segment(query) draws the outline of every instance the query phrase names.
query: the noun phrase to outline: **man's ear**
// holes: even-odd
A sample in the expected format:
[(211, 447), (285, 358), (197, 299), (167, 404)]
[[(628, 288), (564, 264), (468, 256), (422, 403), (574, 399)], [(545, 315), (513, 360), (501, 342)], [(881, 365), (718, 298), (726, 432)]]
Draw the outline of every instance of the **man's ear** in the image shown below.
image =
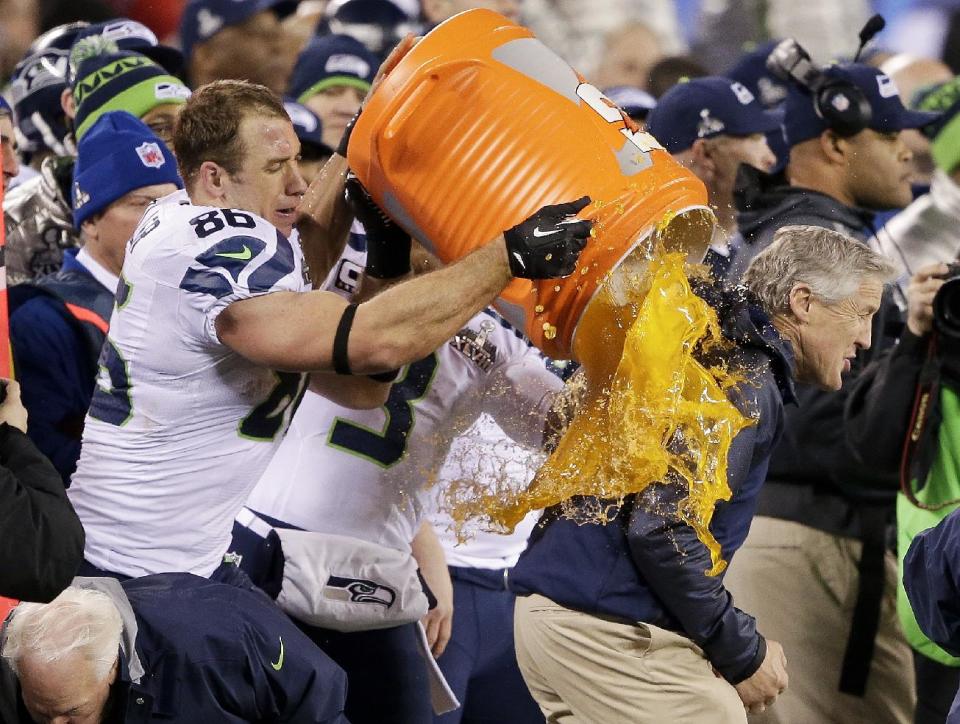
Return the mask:
[(95, 241), (99, 240), (99, 229), (96, 222), (100, 217), (100, 214), (95, 214), (81, 222), (81, 230), (85, 238)]
[(828, 129), (821, 134), (819, 138), (821, 151), (828, 160), (834, 164), (845, 165), (849, 162), (850, 150), (850, 144), (848, 139), (838, 135), (833, 131)]
[(697, 139), (690, 148), (691, 162), (691, 170), (706, 183), (712, 182), (716, 175), (716, 165), (713, 157), (711, 145), (704, 139)]
[(801, 282), (794, 284), (789, 294), (789, 307), (792, 314), (800, 323), (804, 323), (808, 322), (810, 318), (813, 295), (812, 291), (808, 285)]
[(225, 183), (228, 175), (223, 167), (212, 161), (203, 161), (197, 173), (197, 178), (198, 182), (207, 195), (215, 199), (220, 199), (224, 197), (226, 193)]
[(72, 120), (76, 118), (76, 102), (71, 88), (68, 86), (62, 90), (60, 100), (61, 108), (67, 117)]

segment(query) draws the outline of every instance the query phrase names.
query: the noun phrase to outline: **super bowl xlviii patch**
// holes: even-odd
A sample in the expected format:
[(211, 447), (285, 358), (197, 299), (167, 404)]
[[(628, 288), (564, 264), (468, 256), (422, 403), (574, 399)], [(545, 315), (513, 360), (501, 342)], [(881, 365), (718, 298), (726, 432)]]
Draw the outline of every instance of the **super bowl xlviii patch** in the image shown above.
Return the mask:
[(700, 111), (700, 121), (698, 125), (697, 132), (698, 138), (703, 138), (718, 134), (723, 132), (725, 128), (725, 124), (719, 119), (712, 116), (708, 108), (705, 108)]
[(155, 142), (145, 142), (135, 149), (143, 165), (147, 167), (158, 168), (164, 165), (165, 159), (159, 145)]
[(322, 594), (327, 598), (335, 600), (383, 605), (387, 610), (392, 606), (396, 598), (396, 591), (390, 587), (370, 580), (335, 576), (331, 575), (328, 579)]
[(73, 190), (74, 192), (74, 208), (79, 209), (91, 200), (89, 194), (81, 189), (79, 182), (75, 181)]
[(477, 366), (482, 372), (489, 372), (497, 359), (497, 347), (488, 338), (491, 332), (495, 330), (497, 324), (491, 320), (484, 320), (479, 324), (481, 331), (477, 332), (467, 327), (462, 329), (450, 340), (449, 344)]

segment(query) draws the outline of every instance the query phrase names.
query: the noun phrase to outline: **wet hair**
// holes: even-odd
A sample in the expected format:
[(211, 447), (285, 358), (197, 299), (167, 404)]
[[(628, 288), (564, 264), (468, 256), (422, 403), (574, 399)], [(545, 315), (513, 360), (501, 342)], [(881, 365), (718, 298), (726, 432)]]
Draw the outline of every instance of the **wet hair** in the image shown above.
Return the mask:
[(73, 653), (79, 654), (94, 666), (94, 673), (98, 681), (106, 677), (117, 660), (123, 622), (118, 610), (107, 594), (99, 591), (69, 587), (50, 603), (22, 603), (17, 606), (5, 631), (6, 635), (1, 653), (15, 673), (19, 674), (18, 662), (29, 655), (42, 663), (58, 662)]
[(240, 124), (247, 116), (258, 115), (289, 120), (280, 98), (265, 86), (239, 80), (219, 80), (205, 85), (194, 91), (181, 112), (173, 138), (173, 145), (181, 175), (188, 189), (192, 187), (203, 163), (210, 160), (222, 167), (231, 175), (237, 174), (242, 166), (246, 151), (239, 133)]
[(768, 313), (773, 314), (789, 310), (790, 293), (798, 282), (809, 286), (812, 292), (827, 304), (835, 304), (854, 295), (864, 280), (873, 279), (885, 284), (897, 276), (899, 270), (892, 260), (852, 237), (823, 227), (804, 225), (782, 226), (774, 235), (773, 243), (753, 259), (743, 278), (744, 284), (761, 302)]

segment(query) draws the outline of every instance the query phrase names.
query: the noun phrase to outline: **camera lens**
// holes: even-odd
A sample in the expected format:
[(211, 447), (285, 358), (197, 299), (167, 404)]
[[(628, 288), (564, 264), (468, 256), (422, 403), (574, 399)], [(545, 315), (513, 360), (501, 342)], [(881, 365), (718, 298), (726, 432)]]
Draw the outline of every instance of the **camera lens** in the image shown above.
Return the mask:
[(935, 327), (940, 334), (953, 339), (960, 339), (960, 277), (953, 277), (942, 286), (934, 298), (933, 306)]

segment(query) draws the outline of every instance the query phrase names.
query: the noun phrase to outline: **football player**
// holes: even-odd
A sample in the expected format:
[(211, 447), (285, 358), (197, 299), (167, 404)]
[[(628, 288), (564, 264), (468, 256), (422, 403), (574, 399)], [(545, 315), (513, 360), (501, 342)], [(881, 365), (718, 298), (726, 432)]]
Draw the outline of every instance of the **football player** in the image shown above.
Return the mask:
[[(426, 516), (432, 504), (427, 487), (444, 460), (451, 441), (487, 411), (516, 439), (533, 448), (542, 446), (546, 419), (563, 382), (547, 369), (538, 351), (493, 312), (485, 311), (474, 316), (436, 350), (409, 365), (391, 389), (386, 405), (376, 410), (352, 410), (308, 391), (281, 445), (254, 490), (234, 529), (233, 551), (253, 580), (276, 594), (279, 540), (269, 532), (270, 526), (330, 534), (387, 548), (413, 557), (438, 604), (424, 620), (428, 642), (435, 656), (442, 654), (450, 635), (453, 591), (442, 548)], [(433, 721), (427, 665), (420, 652), (416, 621), (347, 632), (301, 620), (302, 629), (348, 673), (349, 685), (346, 715), (357, 724), (390, 720), (428, 724)], [(328, 288), (350, 298), (367, 263), (367, 238), (357, 225), (344, 254), (327, 281)], [(337, 569), (338, 584), (345, 592), (363, 576)], [(317, 537), (315, 545), (326, 548), (329, 539)]]
[[(128, 246), (97, 385), (85, 423), (81, 456), (69, 494), (86, 530), (85, 573), (136, 576), (175, 570), (211, 577), (221, 566), (233, 521), (275, 451), (312, 372), (312, 389), (334, 401), (353, 406), (379, 406), (398, 367), (430, 356), (494, 298), (514, 275), (549, 277), (570, 274), (589, 235), (590, 222), (571, 219), (589, 200), (545, 208), (451, 266), (392, 287), (359, 306), (325, 290), (309, 291), (301, 249), (292, 233), (306, 185), (297, 169), (299, 142), (281, 101), (266, 88), (241, 81), (216, 81), (196, 91), (183, 109), (173, 142), (187, 193), (170, 195), (148, 209)], [(409, 250), (399, 255), (386, 244), (368, 249), (367, 275), (396, 279), (409, 271)], [(226, 579), (236, 574), (227, 565), (221, 575)]]

